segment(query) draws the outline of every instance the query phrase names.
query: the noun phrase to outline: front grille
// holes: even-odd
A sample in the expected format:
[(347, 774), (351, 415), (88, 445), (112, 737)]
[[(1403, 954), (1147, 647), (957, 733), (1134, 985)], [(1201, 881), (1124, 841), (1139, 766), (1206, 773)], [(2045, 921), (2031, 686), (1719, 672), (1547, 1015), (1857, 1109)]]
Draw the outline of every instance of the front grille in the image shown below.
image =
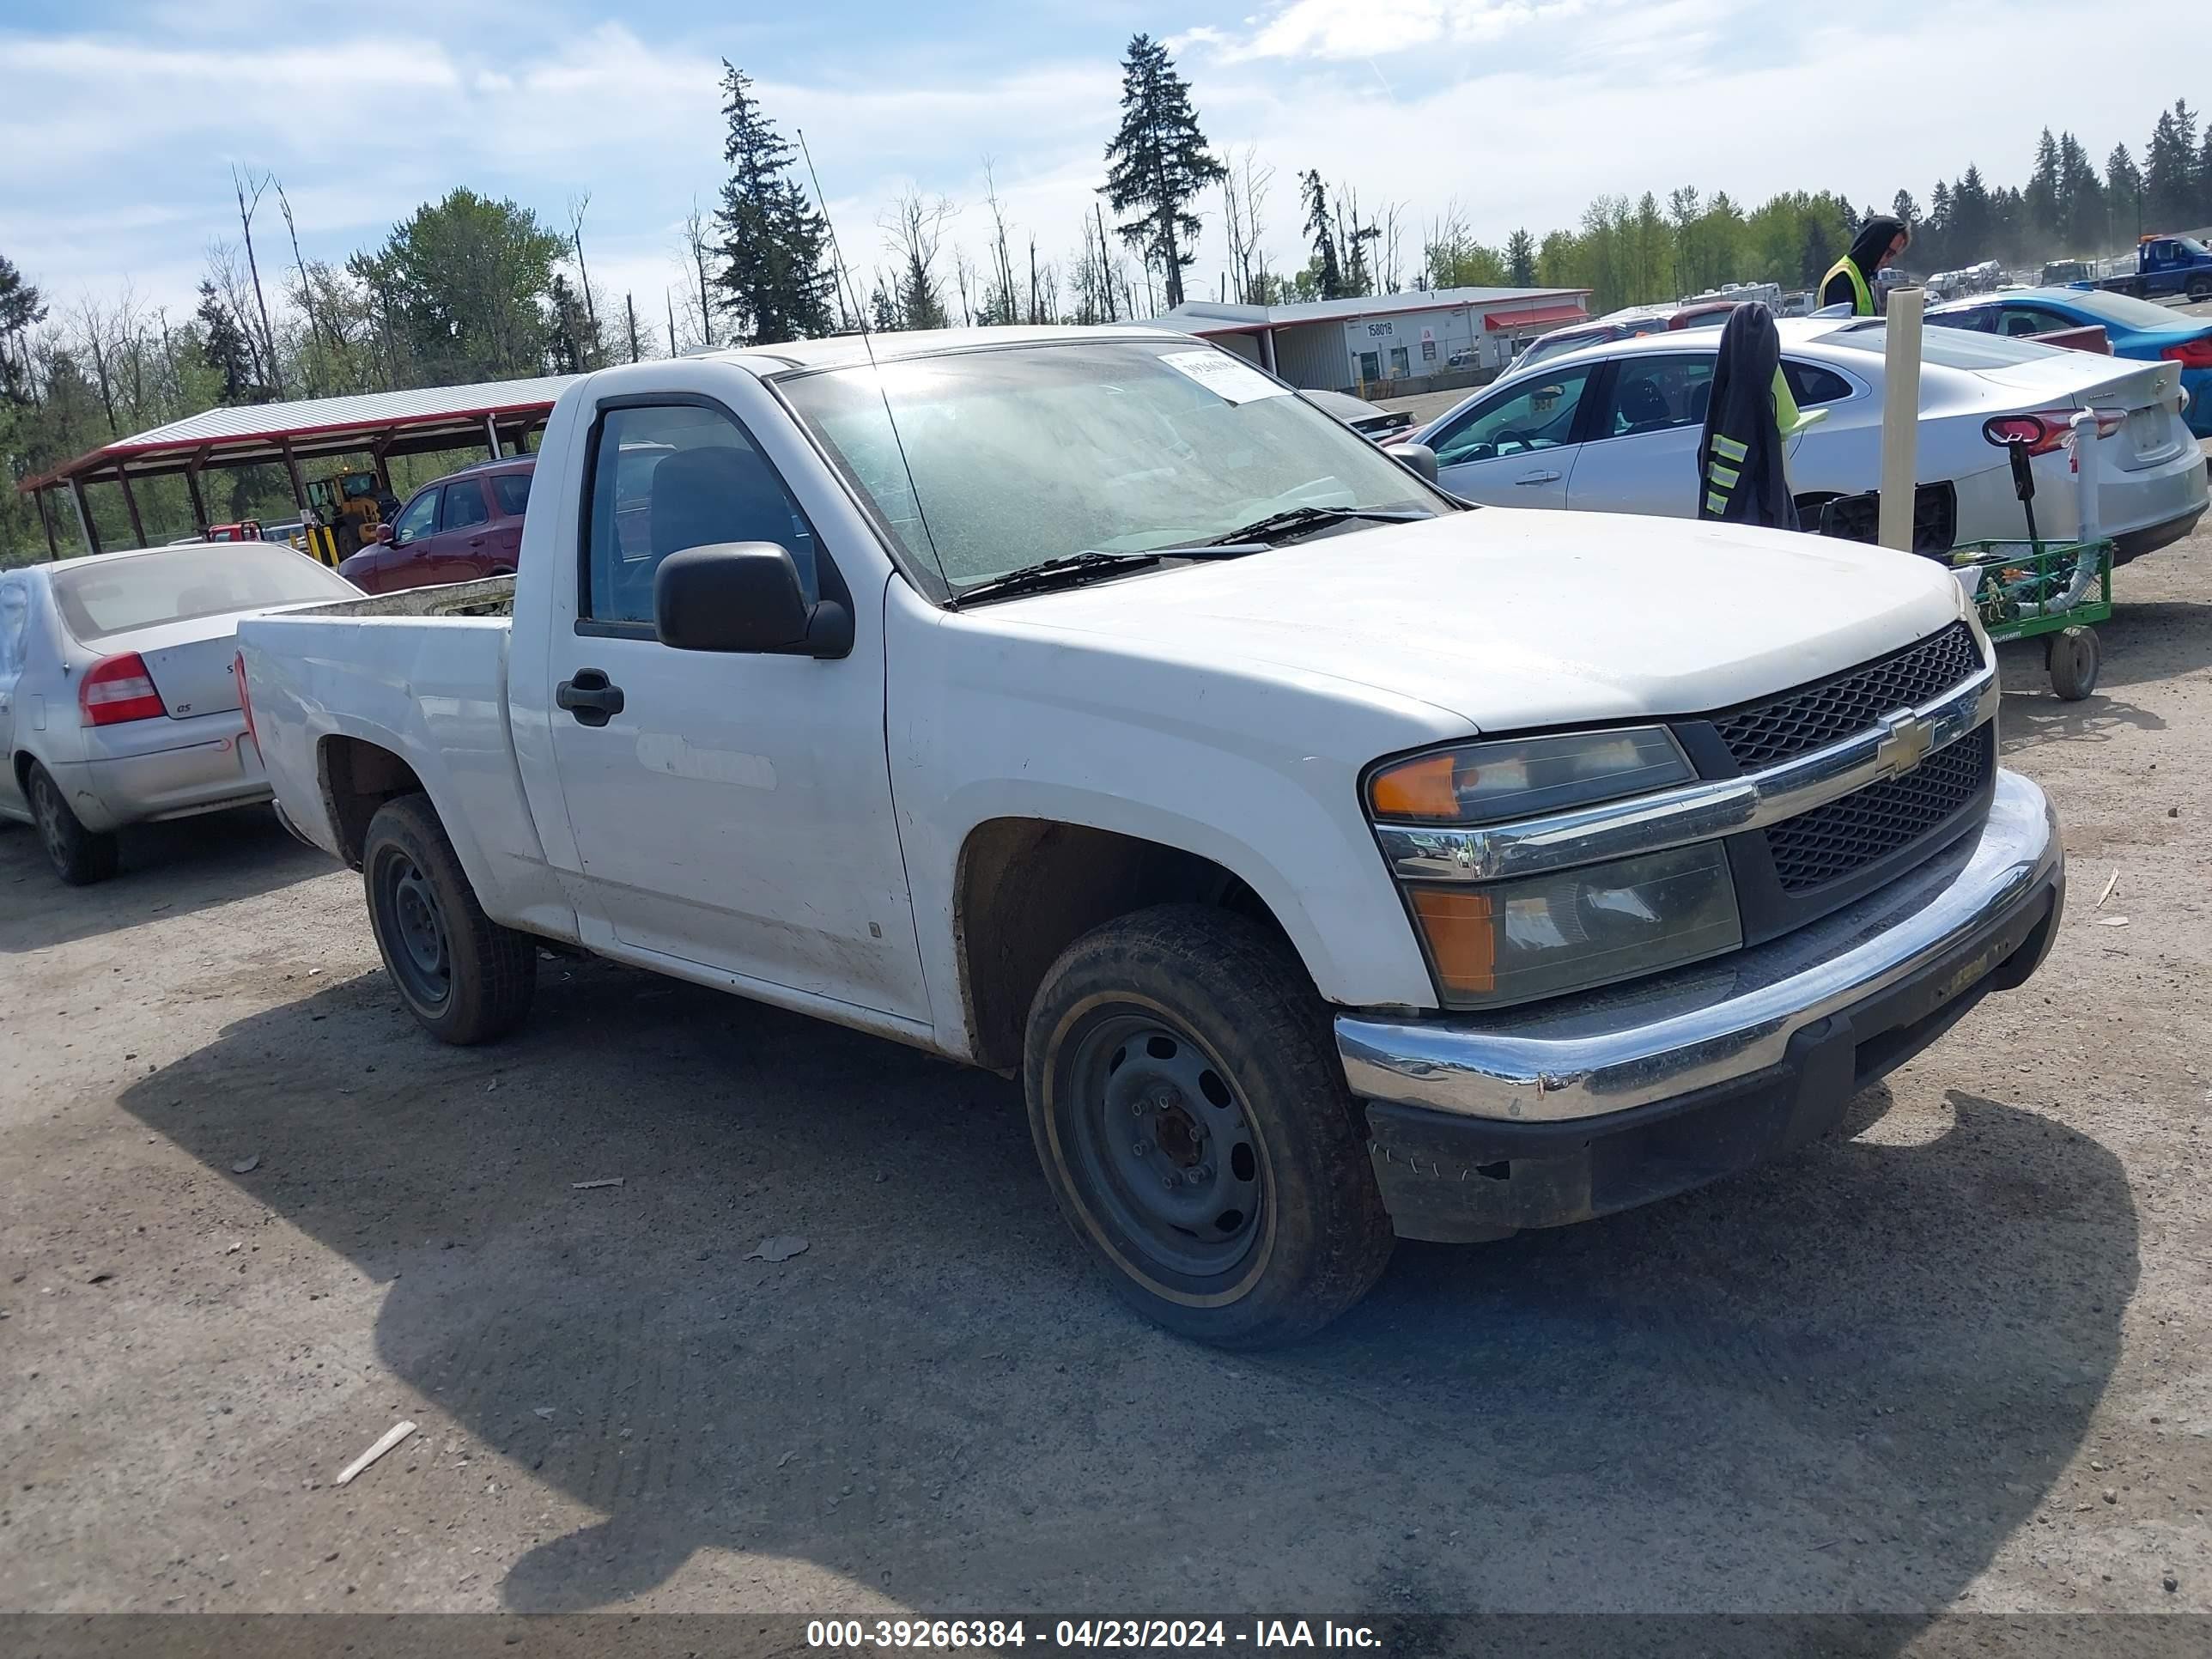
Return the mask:
[(1971, 630), (1962, 621), (1900, 652), (1828, 679), (1714, 718), (1713, 724), (1737, 764), (1748, 773), (1868, 730), (1891, 712), (1923, 704), (1961, 684), (1983, 665)]
[(1928, 835), (1974, 799), (1990, 781), (1994, 765), (1994, 725), (1986, 724), (1933, 755), (1911, 773), (1885, 781), (1768, 829), (1766, 835), (1779, 884), (1786, 893), (1799, 893), (1854, 872)]

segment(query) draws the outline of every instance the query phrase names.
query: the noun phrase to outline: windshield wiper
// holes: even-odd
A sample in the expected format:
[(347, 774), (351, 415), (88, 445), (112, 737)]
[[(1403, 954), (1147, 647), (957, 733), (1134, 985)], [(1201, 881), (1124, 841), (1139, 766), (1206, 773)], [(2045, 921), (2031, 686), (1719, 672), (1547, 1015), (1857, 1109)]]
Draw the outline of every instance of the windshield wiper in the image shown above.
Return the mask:
[(1304, 505), (1273, 514), (1224, 533), (1208, 545), (1237, 543), (1353, 520), (1382, 522), (1411, 522), (1436, 516), (1423, 509), (1358, 508)]
[(963, 604), (976, 599), (1004, 598), (1082, 583), (1109, 574), (1127, 573), (1155, 565), (1167, 559), (1228, 559), (1265, 550), (1265, 545), (1242, 538), (1150, 550), (1120, 551), (1090, 550), (1023, 567), (958, 591), (955, 601)]

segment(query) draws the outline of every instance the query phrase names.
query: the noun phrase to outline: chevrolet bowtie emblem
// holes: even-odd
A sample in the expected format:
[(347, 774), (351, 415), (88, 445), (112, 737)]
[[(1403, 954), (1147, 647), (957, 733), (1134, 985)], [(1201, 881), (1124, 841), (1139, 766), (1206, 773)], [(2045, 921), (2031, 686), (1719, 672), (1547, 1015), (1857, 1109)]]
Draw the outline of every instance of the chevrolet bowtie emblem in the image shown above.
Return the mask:
[(1877, 756), (1893, 776), (1902, 776), (1915, 769), (1925, 757), (1934, 744), (1934, 721), (1902, 711), (1884, 720), (1885, 732), (1878, 745)]

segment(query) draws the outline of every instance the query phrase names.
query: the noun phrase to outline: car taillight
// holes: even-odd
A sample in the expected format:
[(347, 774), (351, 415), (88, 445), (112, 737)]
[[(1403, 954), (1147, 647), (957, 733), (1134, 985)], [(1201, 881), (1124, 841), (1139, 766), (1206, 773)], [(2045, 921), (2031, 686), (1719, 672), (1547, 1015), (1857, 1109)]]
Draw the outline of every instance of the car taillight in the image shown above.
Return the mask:
[(84, 726), (100, 726), (167, 715), (167, 709), (152, 681), (141, 656), (132, 652), (101, 659), (87, 672), (80, 686), (79, 701)]
[(258, 750), (258, 740), (248, 691), (247, 680), (242, 653), (234, 653), (232, 667), (239, 705), (244, 721), (246, 735), (252, 739)]
[(2185, 342), (2164, 349), (2160, 355), (2162, 358), (2174, 362), (2187, 368), (2212, 368), (2212, 336)]
[[(2070, 447), (2072, 437), (2071, 422), (2081, 411), (2069, 407), (1990, 418), (1982, 428), (1987, 441), (2000, 447), (2025, 442), (2031, 455), (2040, 455)], [(2088, 411), (2094, 416), (2099, 438), (2112, 436), (2127, 422), (2125, 410), (2102, 408)]]

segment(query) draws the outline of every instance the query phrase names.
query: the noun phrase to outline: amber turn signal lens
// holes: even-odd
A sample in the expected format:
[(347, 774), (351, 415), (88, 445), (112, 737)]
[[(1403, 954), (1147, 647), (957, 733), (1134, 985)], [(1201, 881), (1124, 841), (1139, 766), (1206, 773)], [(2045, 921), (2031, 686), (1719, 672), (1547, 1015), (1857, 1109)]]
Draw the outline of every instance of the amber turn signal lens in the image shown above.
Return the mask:
[(1370, 781), (1370, 795), (1376, 816), (1394, 819), (1453, 821), (1461, 815), (1455, 786), (1456, 757), (1448, 753), (1428, 756), (1405, 762), (1376, 774)]
[(1443, 988), (1449, 993), (1488, 994), (1496, 989), (1496, 945), (1492, 896), (1486, 892), (1434, 887), (1413, 887), (1408, 892)]

